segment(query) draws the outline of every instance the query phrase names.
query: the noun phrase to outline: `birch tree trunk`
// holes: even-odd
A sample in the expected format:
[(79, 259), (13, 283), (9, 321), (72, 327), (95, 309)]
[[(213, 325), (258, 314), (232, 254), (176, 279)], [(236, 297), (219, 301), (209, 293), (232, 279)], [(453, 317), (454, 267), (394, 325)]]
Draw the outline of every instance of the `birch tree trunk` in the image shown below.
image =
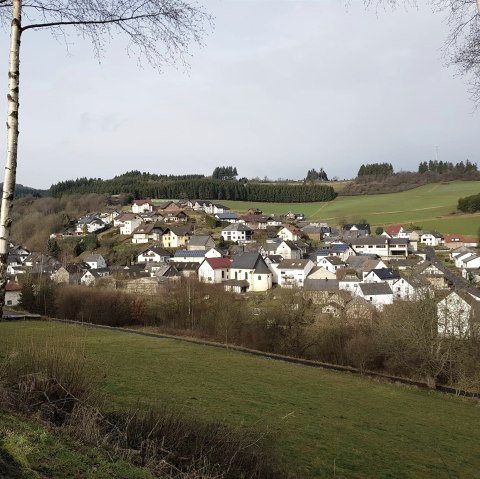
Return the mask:
[(10, 232), (11, 228), (11, 210), (16, 181), (17, 154), (18, 136), (19, 80), (21, 28), (21, 20), (22, 0), (13, 0), (12, 9), (12, 17), (10, 42), (8, 95), (7, 134), (7, 158), (4, 176), (0, 216), (0, 317), (3, 312), (3, 308), (5, 303), (5, 291), (7, 280), (7, 262)]

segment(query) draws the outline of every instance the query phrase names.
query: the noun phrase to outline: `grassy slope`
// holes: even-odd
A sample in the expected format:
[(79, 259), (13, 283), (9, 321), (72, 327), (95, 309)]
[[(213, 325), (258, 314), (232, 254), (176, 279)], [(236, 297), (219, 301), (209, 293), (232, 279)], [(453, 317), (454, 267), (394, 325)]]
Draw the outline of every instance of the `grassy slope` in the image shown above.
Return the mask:
[(332, 202), (322, 203), (257, 203), (221, 201), (235, 211), (245, 212), (249, 207), (258, 207), (267, 214), (284, 214), (291, 211), (304, 213), (309, 220), (319, 220), (337, 224), (342, 220), (348, 221), (357, 221), (362, 218), (366, 218), (372, 225), (380, 225), (384, 226), (393, 223), (400, 223), (407, 224), (411, 222), (417, 223), (426, 228), (437, 228), (446, 233), (460, 233), (472, 235), (476, 234), (480, 223), (480, 214), (470, 215), (451, 215), (456, 209), (458, 198), (478, 193), (480, 189), (480, 182), (476, 181), (466, 182), (458, 182), (430, 184), (411, 190), (399, 193), (379, 195), (370, 195), (347, 197), (339, 197)]
[(279, 453), (297, 478), (333, 477), (334, 463), (337, 478), (418, 478), (479, 477), (480, 463), (479, 403), (436, 393), (383, 384), (365, 378), (282, 363), (237, 353), (168, 340), (141, 337), (127, 334), (83, 329), (72, 326), (28, 322), (14, 324), (0, 323), (0, 351), (5, 350), (5, 344), (17, 341), (48, 341), (64, 345), (66, 336), (77, 335), (86, 345), (86, 353), (94, 369), (101, 373), (101, 385), (117, 407), (128, 404), (151, 406), (170, 405), (195, 416), (262, 428), (268, 426), (278, 438)]
[(0, 477), (11, 479), (36, 479), (40, 478), (61, 479), (110, 479), (114, 478), (123, 479), (145, 479), (153, 477), (148, 471), (128, 465), (122, 461), (109, 459), (107, 455), (97, 448), (87, 448), (76, 443), (66, 441), (40, 425), (0, 412)]

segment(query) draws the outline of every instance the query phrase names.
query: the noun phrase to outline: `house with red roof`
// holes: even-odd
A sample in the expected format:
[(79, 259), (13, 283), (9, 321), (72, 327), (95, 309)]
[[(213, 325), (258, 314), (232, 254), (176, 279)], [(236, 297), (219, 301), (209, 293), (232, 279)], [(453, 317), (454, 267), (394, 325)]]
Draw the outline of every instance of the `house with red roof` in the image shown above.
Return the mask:
[(198, 272), (199, 280), (205, 283), (216, 284), (221, 283), (229, 279), (229, 272), (232, 262), (231, 258), (225, 258), (206, 258), (205, 259), (200, 266)]
[(292, 225), (287, 224), (282, 227), (278, 233), (277, 236), (283, 239), (284, 240), (296, 241), (300, 239), (302, 234), (300, 230), (296, 227)]
[(453, 249), (464, 246), (465, 242), (465, 239), (463, 235), (455, 234), (445, 234), (444, 237), (444, 245), (449, 249)]
[(12, 281), (8, 281), (5, 288), (5, 306), (16, 306), (20, 303), (21, 290), (21, 286), (17, 283)]
[(398, 225), (392, 224), (394, 225), (390, 225), (386, 228), (385, 232), (389, 237), (394, 238), (403, 238), (407, 237), (404, 234), (404, 230), (402, 226), (397, 224)]

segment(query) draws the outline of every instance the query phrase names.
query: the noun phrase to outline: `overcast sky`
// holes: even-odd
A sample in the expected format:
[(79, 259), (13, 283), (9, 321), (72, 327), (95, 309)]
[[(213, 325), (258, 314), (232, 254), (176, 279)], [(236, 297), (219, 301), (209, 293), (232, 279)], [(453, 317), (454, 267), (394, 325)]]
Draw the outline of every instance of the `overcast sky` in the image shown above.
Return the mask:
[[(85, 176), (108, 178), (132, 169), (164, 174), (211, 173), (216, 165), (236, 165), (240, 176), (303, 179), (308, 169), (323, 167), (330, 177), (353, 178), (363, 162), (391, 162), (396, 170), (416, 169), (420, 161), (434, 159), (437, 146), (439, 160), (456, 162), (467, 159), (480, 163), (480, 110), (474, 114), (465, 79), (455, 76), (455, 71), (444, 66), (441, 48), (448, 30), (441, 16), (427, 7), (408, 11), (365, 11), (359, 1), (347, 7), (340, 0), (247, 1), (211, 0), (202, 2), (215, 17), (215, 27), (202, 49), (194, 48), (189, 72), (167, 67), (161, 75), (147, 66), (142, 69), (125, 52), (122, 38), (111, 43), (100, 64), (93, 55), (89, 44), (72, 35), (69, 51), (47, 33), (27, 31), (22, 44), (20, 131), (18, 183), (43, 189), (58, 181)], [(0, 35), (4, 71), (3, 84), (6, 93), (8, 36)], [(1, 136), (1, 152), (6, 152), (5, 135)]]

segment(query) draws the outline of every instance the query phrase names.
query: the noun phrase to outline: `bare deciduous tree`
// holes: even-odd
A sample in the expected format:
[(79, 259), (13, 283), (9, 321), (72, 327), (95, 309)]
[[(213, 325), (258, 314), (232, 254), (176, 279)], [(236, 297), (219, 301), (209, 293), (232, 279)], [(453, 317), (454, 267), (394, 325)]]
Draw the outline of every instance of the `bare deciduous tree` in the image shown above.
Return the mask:
[(211, 18), (199, 5), (178, 0), (111, 0), (107, 1), (91, 0), (0, 0), (0, 25), (4, 27), (10, 26), (10, 41), (7, 132), (7, 154), (0, 217), (0, 316), (3, 309), (5, 293), (7, 260), (11, 223), (11, 210), (16, 181), (19, 103), (20, 57), (21, 40), (25, 32), (48, 28), (56, 38), (66, 37), (69, 28), (74, 28), (86, 39), (91, 41), (96, 55), (101, 55), (105, 45), (117, 33), (124, 35), (128, 40), (127, 53), (136, 57), (138, 61), (145, 61), (158, 70), (162, 65), (179, 61), (183, 63), (189, 54), (189, 46), (193, 43), (201, 43), (205, 32), (205, 25), (211, 23)]

